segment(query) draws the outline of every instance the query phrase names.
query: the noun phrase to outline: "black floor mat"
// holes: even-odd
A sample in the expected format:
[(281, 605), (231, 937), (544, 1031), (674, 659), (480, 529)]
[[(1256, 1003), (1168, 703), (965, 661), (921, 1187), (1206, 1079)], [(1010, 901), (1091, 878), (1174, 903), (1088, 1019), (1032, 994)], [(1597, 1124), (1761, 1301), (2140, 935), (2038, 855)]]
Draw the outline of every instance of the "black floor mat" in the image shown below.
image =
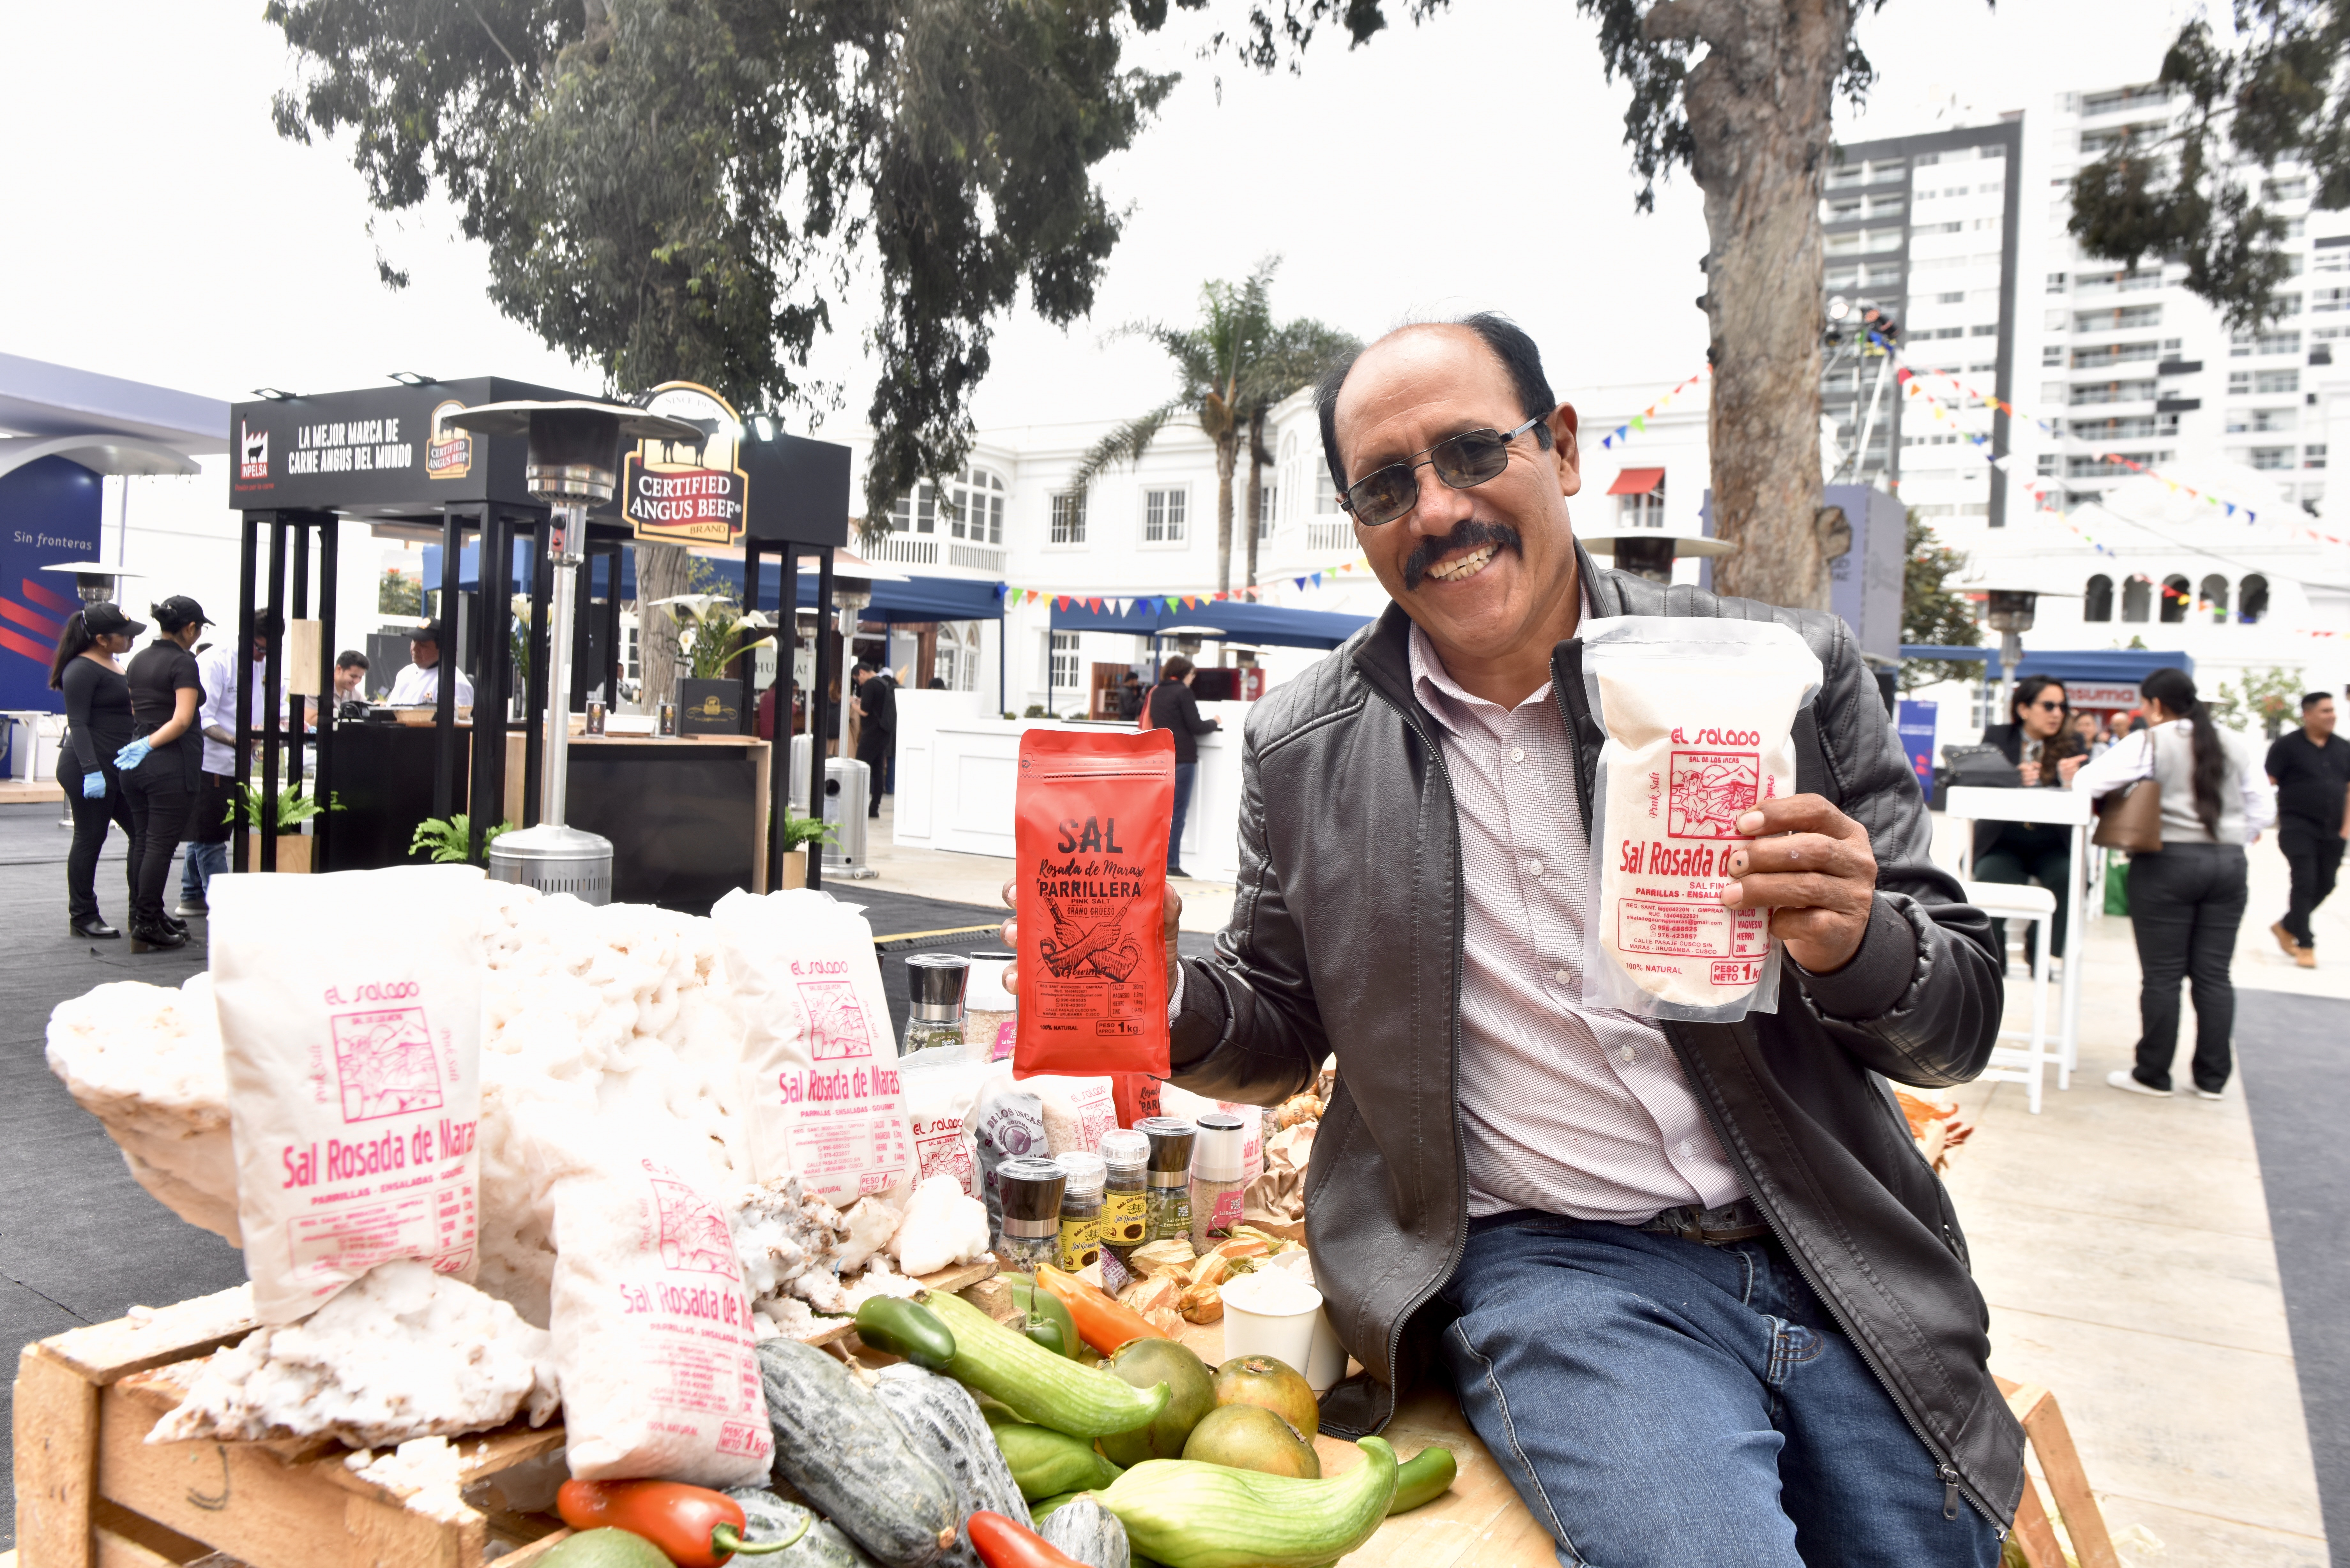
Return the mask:
[(2335, 1568), (2350, 1568), (2350, 1155), (2345, 1155), (2339, 1106), (2345, 1054), (2350, 1054), (2350, 1002), (2257, 991), (2239, 992), (2235, 1044), (2258, 1151), (2327, 1536)]

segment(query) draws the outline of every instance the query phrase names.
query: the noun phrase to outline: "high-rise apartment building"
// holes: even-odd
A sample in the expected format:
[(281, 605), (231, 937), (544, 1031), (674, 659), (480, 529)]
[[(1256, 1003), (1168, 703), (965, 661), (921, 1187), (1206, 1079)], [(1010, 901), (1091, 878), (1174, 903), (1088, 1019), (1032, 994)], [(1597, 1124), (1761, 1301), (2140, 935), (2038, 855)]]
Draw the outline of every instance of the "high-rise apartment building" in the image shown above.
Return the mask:
[[(1825, 281), (1832, 321), (1844, 339), (1827, 351), (1823, 376), (1824, 408), (1843, 456), (1837, 481), (1889, 483), (1925, 517), (2003, 519), (2008, 474), (1960, 453), (1960, 428), (1923, 420), (1908, 403), (1888, 358), (1863, 329), (1871, 306), (1898, 322), (1904, 364), (1941, 368), (2005, 401), (2012, 400), (2016, 367), (2021, 184), (2015, 176), (2024, 128), (2016, 116), (1991, 124), (1844, 146), (1824, 181)], [(2005, 415), (1984, 410), (1978, 424), (2002, 451), (2008, 437)]]
[(2103, 458), (2109, 452), (2153, 468), (2240, 464), (2272, 476), (2283, 497), (2314, 513), (2324, 493), (2327, 453), (2315, 379), (2350, 329), (2350, 213), (2313, 213), (2309, 177), (2289, 165), (2260, 178), (2265, 202), (2287, 221), (2286, 252), (2292, 275), (2278, 291), (2283, 315), (2261, 332), (2230, 332), (2214, 308), (2187, 291), (2184, 266), (2148, 256), (2133, 271), (2085, 255), (2067, 232), (2070, 185), (2076, 171), (2127, 139), (2156, 146), (2188, 116), (2189, 104), (2155, 85), (2126, 85), (2062, 95), (2027, 121), (2026, 176), (2046, 198), (2028, 209), (2027, 275), (2044, 280), (2034, 320), (2039, 374), (2025, 410), (2062, 430), (2061, 439), (2032, 431), (2033, 468), (2047, 490), (2044, 504), (2069, 508), (2107, 493), (2131, 472)]

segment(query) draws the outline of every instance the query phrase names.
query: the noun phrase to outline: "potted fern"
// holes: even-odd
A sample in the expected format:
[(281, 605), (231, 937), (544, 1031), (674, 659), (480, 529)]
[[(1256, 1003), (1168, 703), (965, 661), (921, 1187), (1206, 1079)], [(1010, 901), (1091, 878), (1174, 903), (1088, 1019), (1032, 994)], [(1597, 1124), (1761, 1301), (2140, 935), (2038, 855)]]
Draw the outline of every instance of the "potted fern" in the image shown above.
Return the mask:
[(248, 830), (242, 870), (249, 872), (258, 868), (258, 834), (264, 822), (276, 836), (276, 867), (280, 873), (307, 873), (313, 870), (312, 838), (302, 831), (301, 825), (326, 811), (343, 809), (338, 798), (331, 797), (324, 803), (304, 790), (299, 781), (292, 782), (277, 792), (273, 810), (265, 805), (261, 785), (249, 783), (233, 798), (225, 818), (232, 828), (243, 827)]
[(806, 871), (811, 846), (837, 842), (836, 825), (792, 812), (787, 808), (783, 826), (784, 854), (780, 888), (784, 890), (806, 887)]
[[(470, 859), (472, 826), (469, 815), (461, 813), (447, 818), (428, 818), (420, 823), (414, 832), (410, 848), (411, 856), (423, 852), (433, 864), (465, 863)], [(484, 851), (496, 837), (513, 829), (510, 823), (501, 822), (485, 829), (484, 836)]]

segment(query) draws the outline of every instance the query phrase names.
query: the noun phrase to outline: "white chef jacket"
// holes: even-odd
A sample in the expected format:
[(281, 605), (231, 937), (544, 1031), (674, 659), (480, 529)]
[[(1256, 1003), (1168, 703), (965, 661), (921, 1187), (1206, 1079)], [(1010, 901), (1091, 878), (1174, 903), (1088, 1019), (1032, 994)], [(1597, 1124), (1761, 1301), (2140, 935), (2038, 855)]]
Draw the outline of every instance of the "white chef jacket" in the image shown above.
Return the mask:
[[(426, 668), (411, 663), (401, 670), (395, 678), (390, 698), (391, 705), (430, 704), (438, 702), (440, 685), (440, 666)], [(456, 672), (456, 701), (463, 705), (473, 701), (473, 688), (461, 668)]]
[[(234, 735), (236, 726), (235, 684), (239, 677), (234, 659), (234, 641), (229, 639), (209, 646), (196, 656), (203, 694), (196, 720), (201, 731), (219, 728)], [(249, 723), (256, 737), (265, 723), (265, 660), (253, 660), (245, 676), (249, 683)], [(202, 768), (205, 773), (226, 777), (235, 774), (235, 755), (233, 744), (218, 741), (207, 733), (203, 735)]]

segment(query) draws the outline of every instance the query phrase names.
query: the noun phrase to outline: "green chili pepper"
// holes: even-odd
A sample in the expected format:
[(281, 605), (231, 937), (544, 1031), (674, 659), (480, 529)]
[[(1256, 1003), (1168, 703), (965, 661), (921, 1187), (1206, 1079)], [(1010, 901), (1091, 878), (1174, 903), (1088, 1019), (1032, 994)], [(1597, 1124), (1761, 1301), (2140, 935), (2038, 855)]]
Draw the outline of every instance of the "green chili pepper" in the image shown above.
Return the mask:
[(876, 1295), (860, 1303), (855, 1321), (859, 1337), (877, 1349), (899, 1356), (929, 1371), (941, 1371), (956, 1355), (956, 1345), (952, 1334), (929, 1308), (908, 1299)]

